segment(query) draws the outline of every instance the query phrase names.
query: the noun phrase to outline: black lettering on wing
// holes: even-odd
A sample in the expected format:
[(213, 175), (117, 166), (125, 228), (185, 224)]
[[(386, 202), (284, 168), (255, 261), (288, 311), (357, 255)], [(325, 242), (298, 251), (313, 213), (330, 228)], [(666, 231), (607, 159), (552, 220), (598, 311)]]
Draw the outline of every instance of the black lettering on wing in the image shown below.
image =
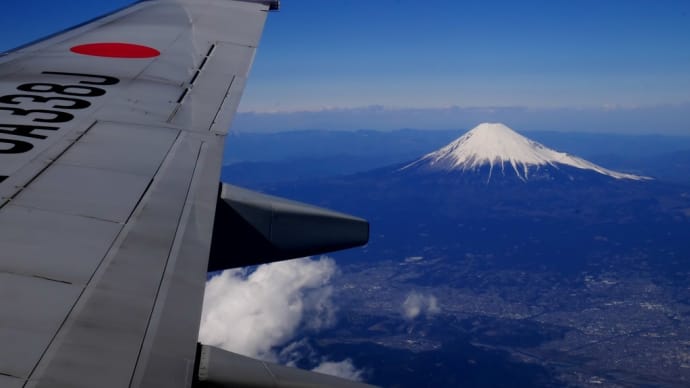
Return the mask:
[[(6, 139), (0, 138), (0, 154), (17, 154), (24, 153), (29, 151), (33, 148), (33, 144), (28, 142), (19, 140), (11, 139)], [(10, 145), (10, 148), (3, 148), (2, 143)]]
[[(85, 109), (91, 107), (91, 102), (84, 99), (102, 96), (106, 94), (106, 90), (92, 85), (104, 86), (117, 84), (121, 81), (116, 77), (89, 74), (45, 71), (41, 74), (81, 78), (76, 85), (66, 85), (50, 83), (28, 83), (17, 86), (17, 90), (33, 94), (20, 94), (0, 96), (0, 104), (17, 105), (24, 103), (47, 104), (48, 109), (23, 109), (19, 107), (0, 107), (0, 111), (7, 111), (13, 116), (30, 117), (32, 121), (44, 123), (66, 123), (74, 120), (74, 115), (61, 110), (76, 110)], [(14, 124), (0, 124), (0, 133), (20, 137), (39, 139), (46, 139), (48, 136), (37, 131), (58, 131), (60, 127)], [(17, 154), (27, 152), (34, 148), (33, 144), (27, 141), (15, 139), (0, 138), (0, 154)], [(62, 95), (58, 97), (45, 97), (34, 93), (44, 94), (49, 93)], [(0, 175), (0, 182), (5, 180), (8, 176)]]
[(68, 76), (83, 78), (92, 78), (101, 81), (89, 81), (83, 80), (79, 81), (80, 84), (95, 85), (114, 85), (120, 82), (117, 78), (109, 76), (97, 75), (78, 73), (58, 72), (46, 71), (41, 74), (55, 75)]
[(3, 133), (18, 136), (40, 139), (46, 139), (48, 136), (33, 133), (34, 131), (39, 130), (56, 131), (60, 128), (56, 127), (38, 126), (25, 125), (13, 124), (0, 124), (0, 133)]

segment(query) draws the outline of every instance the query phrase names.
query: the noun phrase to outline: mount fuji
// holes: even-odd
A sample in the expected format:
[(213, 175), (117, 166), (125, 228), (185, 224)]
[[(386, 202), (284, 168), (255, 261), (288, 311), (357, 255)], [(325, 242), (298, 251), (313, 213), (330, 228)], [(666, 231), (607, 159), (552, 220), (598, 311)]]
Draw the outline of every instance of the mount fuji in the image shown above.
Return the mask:
[(368, 249), (383, 257), (388, 257), (391, 245), (406, 247), (407, 251), (414, 252), (435, 246), (450, 246), (479, 251), (490, 249), (496, 256), (508, 260), (520, 256), (514, 263), (543, 263), (549, 257), (560, 257), (556, 265), (578, 267), (586, 255), (583, 250), (604, 238), (633, 246), (652, 238), (664, 239), (667, 247), (688, 243), (675, 234), (659, 235), (687, 223), (690, 195), (687, 188), (628, 172), (614, 171), (575, 156), (554, 150), (519, 134), (503, 124), (481, 124), (445, 146), (411, 161), (347, 176), (334, 177), (315, 182), (288, 183), (270, 188), (268, 192), (357, 213), (371, 220), (373, 234), (386, 230), (385, 241), (373, 237)]
[(643, 176), (613, 171), (572, 155), (556, 151), (523, 136), (502, 123), (484, 123), (477, 126), (459, 138), (438, 150), (430, 153), (403, 167), (399, 171), (414, 171), (431, 172), (435, 171), (472, 173), (486, 178), (488, 184), (496, 174), (515, 177), (522, 181), (547, 179), (552, 180), (559, 175), (574, 179), (574, 172), (591, 172), (619, 180), (633, 180), (638, 181), (652, 179)]

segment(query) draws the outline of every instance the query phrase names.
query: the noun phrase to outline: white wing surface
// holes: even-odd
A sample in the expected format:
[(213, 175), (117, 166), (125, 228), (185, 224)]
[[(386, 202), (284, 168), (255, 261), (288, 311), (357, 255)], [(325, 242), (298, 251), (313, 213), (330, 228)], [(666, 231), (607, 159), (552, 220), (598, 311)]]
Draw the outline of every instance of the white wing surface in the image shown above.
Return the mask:
[[(189, 387), (198, 380), (201, 349), (197, 345), (198, 328), (219, 195), (219, 177), (225, 135), (238, 105), (269, 8), (278, 8), (275, 1), (203, 0), (154, 0), (140, 2), (123, 10), (0, 57), (0, 387)], [(229, 268), (235, 264), (221, 261), (214, 268)], [(360, 231), (367, 223), (353, 218)], [(216, 226), (216, 233), (234, 233)]]

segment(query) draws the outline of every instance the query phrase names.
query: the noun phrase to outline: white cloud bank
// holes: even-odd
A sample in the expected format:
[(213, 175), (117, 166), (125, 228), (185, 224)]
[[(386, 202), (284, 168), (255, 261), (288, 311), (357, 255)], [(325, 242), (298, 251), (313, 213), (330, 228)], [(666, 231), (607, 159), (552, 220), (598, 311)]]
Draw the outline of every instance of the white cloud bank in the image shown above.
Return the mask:
[(365, 371), (357, 368), (351, 359), (347, 358), (338, 362), (329, 360), (328, 358), (320, 357), (317, 352), (311, 345), (308, 339), (297, 340), (282, 348), (278, 357), (286, 366), (295, 367), (300, 361), (307, 360), (312, 365), (318, 365), (310, 370), (320, 373), (343, 378), (354, 381), (364, 381)]
[(324, 257), (318, 260), (300, 259), (259, 266), (254, 272), (248, 273), (244, 270), (227, 270), (207, 282), (200, 329), (200, 342), (252, 357), (270, 361), (278, 361), (273, 348), (287, 343), (292, 340), (300, 328), (317, 329), (333, 325), (335, 316), (335, 310), (332, 300), (332, 288), (329, 283), (337, 269), (334, 260)]
[(350, 359), (346, 359), (340, 362), (324, 361), (312, 370), (312, 371), (330, 375), (343, 378), (354, 381), (363, 381), (363, 371), (356, 368)]
[(440, 308), (436, 297), (432, 295), (428, 295), (422, 294), (412, 291), (407, 296), (402, 306), (403, 308), (403, 315), (408, 319), (414, 319), (421, 315), (431, 316), (440, 313)]
[[(281, 361), (291, 367), (305, 357), (315, 363), (320, 360), (306, 340), (291, 342), (301, 328), (317, 330), (333, 325), (335, 318), (335, 308), (332, 302), (332, 288), (329, 282), (338, 270), (334, 259), (323, 257), (318, 260), (300, 259), (259, 266), (255, 271), (250, 273), (245, 270), (228, 270), (207, 281), (199, 336), (200, 342), (240, 354), (273, 362)], [(335, 362), (322, 358), (320, 363), (313, 371), (362, 382), (364, 372), (356, 368), (351, 359)], [(278, 355), (275, 348), (289, 343)]]

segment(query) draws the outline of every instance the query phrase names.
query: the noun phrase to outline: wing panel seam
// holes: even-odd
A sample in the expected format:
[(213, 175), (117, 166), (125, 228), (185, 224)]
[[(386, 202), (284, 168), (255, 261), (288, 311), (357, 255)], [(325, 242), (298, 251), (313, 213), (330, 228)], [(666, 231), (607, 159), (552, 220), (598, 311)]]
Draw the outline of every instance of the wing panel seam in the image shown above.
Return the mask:
[(191, 79), (187, 84), (189, 85), (183, 91), (179, 97), (176, 102), (177, 104), (170, 115), (166, 121), (167, 123), (171, 123), (174, 119), (184, 103), (185, 99), (193, 89), (197, 81), (208, 61), (215, 51), (217, 43), (213, 43), (210, 47), (206, 54), (203, 58), (199, 66), (195, 70), (193, 75)]
[(222, 109), (228, 99), (230, 95), (231, 90), (234, 84), (237, 77), (236, 75), (233, 75), (232, 80), (231, 78), (230, 84), (226, 90), (225, 95), (212, 121), (210, 126), (209, 127), (209, 131), (213, 128), (215, 123), (216, 123), (219, 116), (222, 113), (223, 109)]
[[(37, 275), (30, 274), (19, 272), (4, 270), (0, 270), (0, 274), (5, 274), (22, 277), (25, 278), (31, 278), (43, 280), (53, 282), (65, 284), (70, 285), (74, 285), (74, 283), (66, 281), (55, 279), (48, 277)], [(2, 374), (1, 371), (0, 374)]]
[[(82, 300), (86, 291), (102, 268), (105, 261), (114, 247), (122, 242), (124, 227), (130, 220), (133, 214), (135, 214), (140, 205), (142, 200), (147, 193), (152, 183), (155, 179), (163, 165), (165, 165), (171, 151), (179, 141), (180, 135), (179, 132), (177, 136), (170, 147), (150, 182), (125, 222), (113, 239), (106, 252), (100, 260), (93, 273), (91, 274), (72, 305), (69, 309), (65, 317), (59, 325), (57, 330), (50, 340), (36, 363), (28, 375), (30, 377), (25, 381), (29, 381), (43, 361), (47, 353), (52, 347), (65, 325), (74, 312), (74, 310)], [(97, 122), (88, 128), (90, 130)], [(89, 131), (87, 130), (84, 134)]]
[(131, 387), (141, 358), (141, 354), (147, 338), (148, 336), (152, 318), (158, 302), (162, 285), (170, 263), (170, 258), (175, 248), (177, 247), (175, 243), (182, 230), (187, 225), (182, 225), (181, 220), (182, 220), (189, 215), (191, 205), (188, 201), (197, 173), (200, 157), (205, 147), (205, 143), (202, 143), (197, 152), (194, 168), (192, 172), (190, 181), (184, 201), (185, 204), (183, 210), (178, 218), (178, 226), (173, 237), (173, 242), (168, 251), (168, 257), (163, 268), (154, 299), (153, 307), (149, 313), (149, 315), (144, 333), (141, 342), (135, 363), (135, 367), (130, 378), (129, 386)]
[(99, 122), (95, 120), (89, 127), (76, 137), (76, 138), (54, 157), (48, 160), (48, 163), (36, 172), (23, 186), (17, 187), (17, 190), (10, 196), (0, 205), (0, 209), (4, 208), (8, 204), (14, 199), (49, 168), (55, 164), (59, 158), (65, 154), (69, 150), (84, 136)]

